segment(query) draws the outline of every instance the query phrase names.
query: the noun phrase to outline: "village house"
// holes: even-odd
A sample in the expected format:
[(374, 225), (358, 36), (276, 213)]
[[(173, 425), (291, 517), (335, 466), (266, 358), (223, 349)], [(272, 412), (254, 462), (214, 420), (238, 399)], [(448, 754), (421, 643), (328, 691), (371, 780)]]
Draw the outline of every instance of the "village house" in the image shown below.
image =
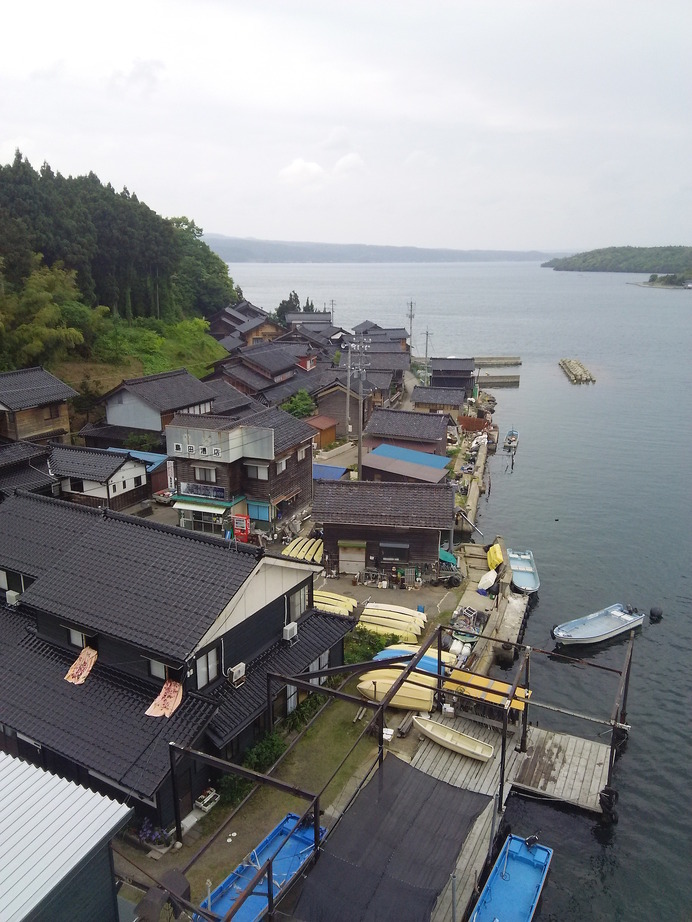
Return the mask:
[(442, 387), (425, 387), (418, 385), (412, 389), (411, 401), (416, 411), (428, 413), (448, 413), (456, 425), (462, 413), (466, 394), (465, 389)]
[(431, 375), (430, 384), (431, 388), (451, 388), (464, 391), (466, 397), (472, 396), (475, 379), (475, 358), (438, 357), (430, 359), (430, 371)]
[(223, 535), (232, 529), (232, 516), (247, 515), (256, 529), (272, 530), (280, 519), (308, 505), (312, 496), (312, 443), (314, 431), (305, 421), (297, 419), (279, 408), (268, 408), (239, 420), (207, 415), (177, 414), (166, 428), (167, 452), (175, 465), (175, 507), (180, 512), (182, 527)]
[(78, 395), (76, 391), (39, 366), (14, 371), (0, 373), (0, 436), (14, 441), (28, 440), (41, 444), (51, 441), (70, 442), (70, 422), (67, 401)]
[(208, 318), (210, 334), (222, 344), (230, 352), (244, 345), (255, 345), (272, 340), (285, 331), (283, 327), (271, 318), (267, 312), (244, 299), (238, 303), (229, 305)]
[(423, 414), (408, 410), (375, 409), (363, 432), (363, 447), (369, 451), (384, 443), (390, 444), (423, 452), (430, 452), (445, 456), (447, 447), (447, 427), (451, 421), (446, 414)]
[(52, 445), (49, 458), (49, 470), (59, 481), (61, 498), (92, 507), (105, 507), (119, 511), (140, 503), (151, 495), (151, 488), (148, 481), (146, 463), (127, 453), (76, 446)]
[(199, 414), (212, 412), (215, 395), (213, 391), (183, 368), (177, 370), (125, 380), (102, 397), (105, 408), (105, 423), (86, 424), (80, 432), (88, 447), (133, 447), (127, 444), (133, 435), (149, 436), (151, 443), (145, 447), (154, 450), (165, 445), (164, 429), (176, 412)]
[[(261, 549), (158, 524), (105, 509), (99, 510), (25, 492), (18, 492), (0, 502), (0, 586), (7, 600), (0, 607), (0, 668), (4, 677), (0, 687), (0, 750), (135, 807), (138, 814), (165, 828), (174, 820), (174, 788), (182, 816), (190, 812), (196, 798), (213, 781), (207, 768), (183, 756), (177, 763), (173, 788), (169, 741), (235, 760), (267, 729), (267, 672), (292, 675), (343, 663), (343, 637), (353, 626), (353, 620), (313, 610), (312, 584), (318, 565), (267, 555)], [(274, 716), (281, 721), (300, 701), (296, 688), (276, 679), (270, 691)]]
[(337, 441), (336, 440), (337, 421), (331, 417), (323, 415), (316, 415), (314, 416), (305, 418), (305, 422), (314, 430), (313, 441), (313, 450), (323, 450)]
[(0, 496), (11, 494), (16, 488), (49, 495), (57, 495), (59, 491), (58, 479), (51, 475), (48, 468), (49, 447), (28, 441), (16, 441), (0, 438)]
[(438, 565), (441, 542), (452, 538), (454, 523), (454, 491), (450, 483), (428, 484), (322, 480), (314, 482), (313, 520), (323, 528), (325, 570), (357, 575), (367, 569), (380, 572), (403, 571), (432, 572)]
[(422, 452), (384, 443), (363, 456), (362, 461), (362, 480), (375, 481), (422, 483), (442, 483), (447, 479), (449, 471), (449, 461), (447, 457), (428, 452)]

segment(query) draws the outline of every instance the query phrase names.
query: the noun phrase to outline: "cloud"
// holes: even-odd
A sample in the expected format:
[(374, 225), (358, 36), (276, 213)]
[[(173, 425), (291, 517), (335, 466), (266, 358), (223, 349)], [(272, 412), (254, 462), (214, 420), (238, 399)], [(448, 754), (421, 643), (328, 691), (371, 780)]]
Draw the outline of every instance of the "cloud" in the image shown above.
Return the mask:
[(332, 171), (336, 175), (342, 175), (352, 173), (363, 170), (365, 166), (364, 162), (360, 155), (354, 152), (351, 152), (341, 157), (335, 164)]
[(323, 169), (318, 163), (306, 161), (302, 158), (296, 158), (290, 164), (279, 171), (279, 176), (282, 181), (294, 185), (309, 185), (314, 184), (322, 180), (325, 174)]

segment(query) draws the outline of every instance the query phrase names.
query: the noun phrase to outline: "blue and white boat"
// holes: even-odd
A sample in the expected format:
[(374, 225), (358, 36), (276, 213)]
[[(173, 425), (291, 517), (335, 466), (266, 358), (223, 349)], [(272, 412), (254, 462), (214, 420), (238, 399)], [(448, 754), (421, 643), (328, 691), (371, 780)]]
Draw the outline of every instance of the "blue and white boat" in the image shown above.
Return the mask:
[(530, 922), (534, 915), (549, 868), (553, 853), (552, 849), (539, 844), (537, 835), (524, 839), (515, 835), (508, 835), (470, 917), (471, 922)]
[(572, 620), (553, 627), (551, 631), (551, 637), (560, 645), (592, 644), (610, 639), (620, 634), (641, 626), (645, 615), (635, 607), (621, 603), (616, 603), (584, 617)]
[(503, 451), (515, 452), (518, 446), (519, 433), (517, 429), (511, 428), (508, 431), (503, 444)]
[[(442, 670), (440, 673), (440, 665), (436, 654), (436, 650), (432, 650), (429, 655), (425, 655), (418, 661), (417, 668), (422, 671), (435, 675), (441, 674), (445, 676), (445, 662), (442, 663)], [(376, 654), (373, 658), (374, 661), (381, 661), (405, 655), (412, 655), (410, 649), (391, 647), (383, 650)], [(400, 663), (401, 666), (407, 665), (407, 661), (401, 660)]]
[(512, 571), (512, 584), (517, 591), (524, 594), (532, 594), (538, 591), (540, 582), (532, 550), (515, 550), (507, 548), (508, 563)]
[[(200, 909), (209, 909), (221, 918), (225, 916), (246, 890), (259, 869), (271, 858), (272, 870), (273, 898), (276, 900), (309, 861), (315, 849), (314, 825), (310, 822), (299, 825), (300, 817), (290, 812), (251, 852), (220, 885), (211, 892), (210, 897), (201, 902)], [(232, 917), (239, 922), (255, 922), (265, 916), (268, 910), (268, 891), (266, 873)], [(328, 830), (320, 826), (319, 836), (320, 842)], [(194, 922), (205, 922), (202, 916), (193, 914)]]

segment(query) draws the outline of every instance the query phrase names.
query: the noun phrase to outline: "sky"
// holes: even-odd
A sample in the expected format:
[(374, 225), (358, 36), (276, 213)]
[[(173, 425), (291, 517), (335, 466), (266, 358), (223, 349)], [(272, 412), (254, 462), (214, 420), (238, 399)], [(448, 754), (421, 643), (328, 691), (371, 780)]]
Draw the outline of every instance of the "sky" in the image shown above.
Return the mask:
[(358, 0), (90, 0), (35, 0), (4, 6), (0, 63), (0, 164), (12, 163), (17, 148), (37, 170), (45, 162), (64, 176), (93, 173), (119, 191), (125, 187), (163, 217), (187, 216), (208, 233), (272, 240), (509, 250), (580, 251), (607, 246), (692, 245), (692, 4), (687, 0)]

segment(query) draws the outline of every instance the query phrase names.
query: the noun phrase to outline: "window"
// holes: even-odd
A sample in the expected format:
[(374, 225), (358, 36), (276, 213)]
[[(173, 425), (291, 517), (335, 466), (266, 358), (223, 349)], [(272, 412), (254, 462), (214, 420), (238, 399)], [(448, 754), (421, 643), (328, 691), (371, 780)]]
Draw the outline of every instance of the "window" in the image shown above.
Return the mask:
[(182, 453), (182, 444), (179, 442), (175, 442), (174, 445), (174, 451), (177, 453)]
[(287, 467), (287, 457), (276, 462), (276, 467), (277, 475), (285, 471)]
[(113, 483), (111, 485), (112, 494), (115, 494), (117, 491), (117, 484)]
[(307, 454), (307, 446), (303, 446), (298, 449), (297, 456), (297, 461), (301, 461), (305, 459)]
[(198, 690), (209, 684), (218, 678), (219, 673), (218, 652), (218, 647), (213, 647), (205, 653), (198, 657), (196, 661), (197, 683)]
[(123, 479), (122, 482), (122, 487), (123, 491), (126, 491), (127, 487), (126, 485), (127, 483), (126, 479)]
[(268, 464), (258, 465), (260, 464), (245, 464), (248, 479), (268, 480)]
[(140, 487), (142, 484), (142, 477), (143, 476), (139, 475), (135, 477), (134, 478), (134, 487)]
[(54, 404), (47, 406), (44, 410), (44, 419), (46, 420), (59, 418), (60, 412), (60, 408), (59, 404)]
[(287, 715), (293, 712), (296, 708), (298, 704), (298, 690), (296, 686), (290, 685), (286, 685), (286, 711)]
[(199, 481), (211, 483), (215, 483), (217, 479), (216, 476), (216, 469), (209, 467), (202, 467), (194, 466), (194, 475), (196, 480)]
[(308, 606), (308, 585), (307, 583), (301, 587), (290, 595), (288, 600), (289, 604), (288, 611), (289, 621), (296, 621), (306, 610)]
[(149, 660), (149, 669), (150, 675), (157, 678), (165, 680), (167, 676), (166, 671), (166, 666), (162, 663), (158, 661), (154, 660)]
[(69, 629), (69, 641), (70, 645), (75, 647), (82, 648), (86, 645), (85, 636), (83, 633), (73, 629)]
[(84, 493), (84, 484), (82, 479), (74, 478), (70, 478), (70, 491), (80, 493)]

